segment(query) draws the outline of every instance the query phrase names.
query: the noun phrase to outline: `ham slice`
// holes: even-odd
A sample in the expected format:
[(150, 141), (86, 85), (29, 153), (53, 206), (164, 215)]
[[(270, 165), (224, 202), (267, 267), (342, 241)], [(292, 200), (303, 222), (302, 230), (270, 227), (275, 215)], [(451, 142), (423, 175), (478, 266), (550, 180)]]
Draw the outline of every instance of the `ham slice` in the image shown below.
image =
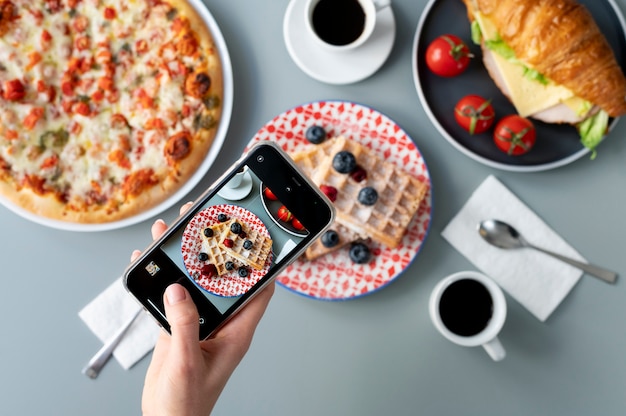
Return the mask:
[[(548, 123), (553, 123), (576, 124), (582, 121), (599, 110), (598, 106), (594, 106), (587, 114), (579, 115), (571, 108), (565, 104), (561, 103), (530, 115), (531, 118)], [(484, 65), (490, 76), (501, 91), (510, 101), (511, 99), (506, 83), (494, 58), (494, 52), (483, 46), (482, 48)]]

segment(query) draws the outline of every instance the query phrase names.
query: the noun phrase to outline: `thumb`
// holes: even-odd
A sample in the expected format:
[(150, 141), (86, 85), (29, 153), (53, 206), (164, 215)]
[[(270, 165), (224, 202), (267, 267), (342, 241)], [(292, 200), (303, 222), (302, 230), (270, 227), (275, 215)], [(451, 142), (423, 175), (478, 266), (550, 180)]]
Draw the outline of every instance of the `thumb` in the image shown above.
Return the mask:
[(196, 307), (188, 291), (180, 284), (174, 283), (167, 288), (164, 295), (164, 301), (166, 317), (170, 325), (171, 337), (171, 348), (175, 349), (183, 360), (186, 353), (197, 353), (199, 340), (199, 315)]

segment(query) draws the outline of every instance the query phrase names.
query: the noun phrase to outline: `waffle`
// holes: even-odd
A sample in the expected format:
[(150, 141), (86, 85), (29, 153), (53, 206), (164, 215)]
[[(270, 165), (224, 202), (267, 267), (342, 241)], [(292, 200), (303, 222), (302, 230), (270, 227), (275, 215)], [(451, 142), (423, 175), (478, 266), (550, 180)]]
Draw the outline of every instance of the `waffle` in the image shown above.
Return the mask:
[(312, 260), (326, 254), (345, 246), (350, 243), (359, 239), (359, 236), (350, 229), (336, 221), (331, 225), (330, 229), (336, 231), (339, 236), (339, 243), (332, 247), (327, 247), (322, 244), (321, 238), (317, 238), (305, 251), (305, 258), (308, 260)]
[[(304, 150), (290, 155), (296, 164), (302, 171), (307, 176), (312, 179), (315, 175), (316, 169), (323, 165), (330, 156), (330, 152), (336, 140), (332, 139), (326, 141), (319, 145), (311, 146)], [(305, 256), (308, 260), (312, 260), (323, 255), (336, 250), (360, 238), (351, 229), (336, 221), (329, 227), (339, 234), (339, 244), (332, 247), (325, 247), (318, 237), (305, 252)], [(319, 186), (321, 184), (315, 183)]]
[[(262, 270), (271, 252), (272, 244), (272, 240), (261, 233), (251, 228), (246, 224), (240, 220), (234, 218), (224, 223), (225, 227), (220, 236), (220, 246), (226, 254), (238, 260), (242, 263), (255, 269)], [(245, 239), (231, 231), (231, 225), (235, 222), (239, 222), (245, 235)], [(246, 250), (243, 246), (246, 240), (252, 241), (252, 248)], [(223, 244), (225, 239), (229, 239), (233, 241), (233, 247), (228, 247)]]
[(203, 250), (209, 257), (208, 263), (212, 264), (216, 267), (218, 276), (231, 272), (232, 271), (227, 270), (225, 266), (226, 262), (232, 261), (237, 269), (243, 264), (235, 258), (226, 253), (221, 243), (220, 237), (226, 229), (226, 223), (220, 223), (207, 227), (213, 230), (213, 237), (205, 237), (203, 228), (201, 232)]
[[(312, 179), (316, 184), (334, 186), (338, 191), (337, 199), (334, 203), (337, 213), (337, 222), (363, 237), (368, 236), (373, 240), (391, 248), (397, 247), (403, 237), (412, 218), (416, 212), (428, 189), (427, 185), (395, 165), (386, 161), (370, 149), (354, 141), (341, 136), (334, 140), (328, 157), (324, 158), (320, 165), (316, 167)], [(348, 175), (337, 172), (332, 165), (332, 160), (335, 154), (344, 150), (351, 152), (355, 157), (358, 165), (367, 172), (367, 179), (358, 183)], [(378, 192), (378, 199), (374, 205), (368, 206), (358, 203), (358, 193), (365, 186), (373, 187)]]
[(320, 166), (325, 159), (330, 156), (330, 151), (334, 143), (334, 140), (327, 140), (321, 144), (310, 146), (304, 150), (290, 154), (291, 158), (307, 177), (312, 178), (316, 168)]

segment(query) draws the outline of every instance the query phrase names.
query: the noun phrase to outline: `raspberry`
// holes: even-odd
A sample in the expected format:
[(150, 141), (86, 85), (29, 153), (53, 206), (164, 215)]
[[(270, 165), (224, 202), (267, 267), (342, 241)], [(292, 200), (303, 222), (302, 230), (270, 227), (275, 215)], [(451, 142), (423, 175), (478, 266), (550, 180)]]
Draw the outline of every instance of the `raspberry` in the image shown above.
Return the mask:
[(234, 245), (234, 243), (232, 239), (226, 239), (223, 241), (223, 245), (228, 248), (232, 248)]
[(200, 271), (202, 275), (209, 277), (212, 277), (217, 275), (217, 269), (215, 265), (213, 264), (207, 264), (202, 267)]
[(337, 198), (338, 191), (335, 187), (327, 185), (320, 185), (320, 190), (332, 201), (330, 202), (335, 202)]
[(357, 167), (351, 172), (350, 176), (353, 180), (357, 182), (361, 182), (366, 179), (367, 179), (367, 173), (363, 167), (357, 165)]

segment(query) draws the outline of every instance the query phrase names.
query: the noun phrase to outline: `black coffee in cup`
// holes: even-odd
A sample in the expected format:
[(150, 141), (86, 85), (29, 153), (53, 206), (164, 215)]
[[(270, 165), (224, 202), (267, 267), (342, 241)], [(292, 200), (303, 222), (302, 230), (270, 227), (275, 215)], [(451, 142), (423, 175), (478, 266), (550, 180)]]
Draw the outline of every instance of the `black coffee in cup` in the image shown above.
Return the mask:
[(493, 314), (493, 301), (489, 291), (482, 283), (473, 279), (462, 279), (454, 282), (449, 285), (442, 294), (439, 303), (439, 311), (443, 324), (452, 332), (461, 336), (472, 336), (478, 334), (486, 328)]
[(348, 45), (358, 39), (363, 32), (365, 25), (365, 13), (358, 0), (320, 0), (315, 6), (312, 15), (313, 28), (318, 36), (327, 43), (338, 46)]

